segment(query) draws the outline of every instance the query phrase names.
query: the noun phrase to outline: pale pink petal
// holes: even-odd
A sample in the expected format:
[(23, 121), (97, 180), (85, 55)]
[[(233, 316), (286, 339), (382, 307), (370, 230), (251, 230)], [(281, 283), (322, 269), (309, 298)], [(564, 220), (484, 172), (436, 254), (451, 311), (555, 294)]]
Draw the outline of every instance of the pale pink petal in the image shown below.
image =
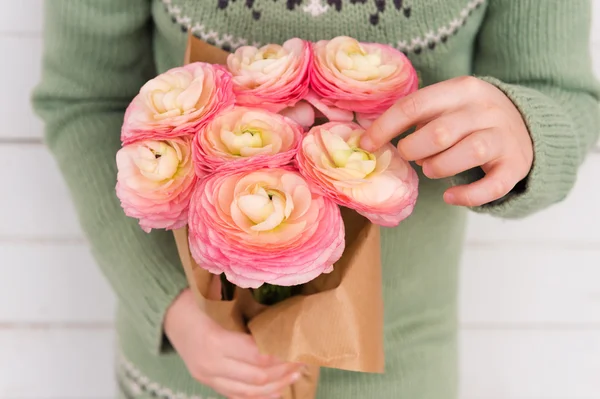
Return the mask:
[(283, 109), (280, 114), (285, 116), (293, 120), (297, 123), (302, 126), (306, 129), (310, 128), (315, 122), (315, 115), (314, 108), (310, 104), (305, 101), (300, 101), (294, 106)]
[(336, 106), (325, 104), (319, 96), (314, 92), (310, 91), (304, 99), (323, 114), (329, 121), (344, 122), (349, 122), (353, 121), (354, 117), (354, 113), (351, 111), (335, 107)]

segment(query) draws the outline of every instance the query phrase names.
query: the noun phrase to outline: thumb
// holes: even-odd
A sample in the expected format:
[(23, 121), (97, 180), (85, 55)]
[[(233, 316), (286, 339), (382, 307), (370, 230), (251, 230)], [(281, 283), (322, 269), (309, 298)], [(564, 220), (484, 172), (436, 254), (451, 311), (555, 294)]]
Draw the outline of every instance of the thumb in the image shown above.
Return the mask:
[(360, 142), (360, 147), (365, 150), (370, 152), (374, 152), (380, 148), (386, 141), (379, 138), (382, 137), (383, 133), (381, 130), (380, 124), (375, 120), (368, 126), (365, 132), (361, 137)]

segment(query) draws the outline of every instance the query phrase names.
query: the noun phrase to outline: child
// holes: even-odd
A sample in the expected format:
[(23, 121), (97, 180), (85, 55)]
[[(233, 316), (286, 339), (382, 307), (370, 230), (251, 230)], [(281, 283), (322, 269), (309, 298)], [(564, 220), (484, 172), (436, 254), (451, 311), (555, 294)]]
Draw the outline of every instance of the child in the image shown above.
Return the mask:
[(170, 231), (155, 231), (148, 235), (124, 215), (114, 192), (116, 177), (115, 160), (125, 108), (147, 79), (182, 63), (188, 31), (228, 52), (248, 43), (280, 43), (293, 36), (315, 41), (345, 34), (363, 41), (390, 43), (407, 54), (419, 72), (425, 87), (397, 103), (370, 128), (361, 145), (370, 151), (416, 125), (418, 130), (397, 143), (403, 158), (416, 162), (421, 178), (419, 199), (414, 214), (395, 229), (382, 229), (382, 259), (384, 276), (386, 368), (385, 375), (360, 374), (328, 369), (322, 371), (318, 397), (329, 399), (375, 398), (448, 399), (457, 397), (457, 272), (467, 208), (503, 217), (523, 217), (564, 199), (573, 185), (579, 165), (597, 138), (600, 125), (598, 109), (599, 88), (593, 76), (589, 54), (590, 0), (245, 0), (55, 0), (47, 3), (43, 78), (34, 95), (34, 106), (47, 123), (47, 141), (65, 176), (96, 259), (119, 297), (117, 324), (120, 354), (117, 366), (121, 398), (214, 398), (218, 393), (231, 398), (272, 398), (297, 377), (301, 366), (260, 355), (250, 336), (224, 331), (194, 306)]

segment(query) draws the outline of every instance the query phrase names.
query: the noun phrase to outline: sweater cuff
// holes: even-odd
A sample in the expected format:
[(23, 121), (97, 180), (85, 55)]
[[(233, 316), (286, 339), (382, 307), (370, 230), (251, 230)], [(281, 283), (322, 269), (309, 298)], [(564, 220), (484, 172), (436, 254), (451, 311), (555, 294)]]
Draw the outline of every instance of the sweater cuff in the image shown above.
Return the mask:
[[(475, 212), (486, 213), (503, 218), (518, 218), (526, 216), (564, 199), (574, 184), (580, 159), (580, 154), (578, 140), (573, 123), (556, 102), (536, 90), (523, 86), (504, 83), (492, 77), (478, 77), (495, 86), (507, 95), (521, 113), (533, 141), (534, 158), (532, 168), (528, 176), (503, 198), (488, 204), (472, 208)], [(460, 174), (451, 179), (451, 185), (469, 184), (482, 178), (485, 174), (479, 167)]]

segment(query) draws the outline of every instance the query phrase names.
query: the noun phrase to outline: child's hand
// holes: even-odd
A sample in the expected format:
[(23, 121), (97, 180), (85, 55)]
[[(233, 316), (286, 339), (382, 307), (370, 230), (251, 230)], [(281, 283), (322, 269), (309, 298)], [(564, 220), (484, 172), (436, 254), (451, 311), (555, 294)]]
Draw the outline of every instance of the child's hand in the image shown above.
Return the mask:
[(167, 312), (164, 324), (165, 332), (174, 347), (182, 358), (192, 376), (200, 382), (229, 398), (271, 398), (280, 397), (279, 393), (299, 377), (301, 365), (282, 362), (269, 356), (261, 354), (250, 335), (226, 331), (199, 309), (189, 289), (183, 292), (173, 303)]
[(444, 193), (444, 200), (452, 205), (478, 206), (503, 197), (530, 172), (533, 160), (533, 145), (527, 129), (520, 113), (510, 99), (496, 87), (482, 80), (472, 77), (460, 77), (426, 87), (402, 99), (375, 121), (361, 140), (361, 146), (367, 150), (374, 150), (413, 126), (417, 126), (417, 130), (399, 142), (398, 149), (403, 158), (421, 165), (426, 176), (433, 179), (449, 177), (480, 165), (486, 174), (484, 178), (472, 184), (450, 188)]

